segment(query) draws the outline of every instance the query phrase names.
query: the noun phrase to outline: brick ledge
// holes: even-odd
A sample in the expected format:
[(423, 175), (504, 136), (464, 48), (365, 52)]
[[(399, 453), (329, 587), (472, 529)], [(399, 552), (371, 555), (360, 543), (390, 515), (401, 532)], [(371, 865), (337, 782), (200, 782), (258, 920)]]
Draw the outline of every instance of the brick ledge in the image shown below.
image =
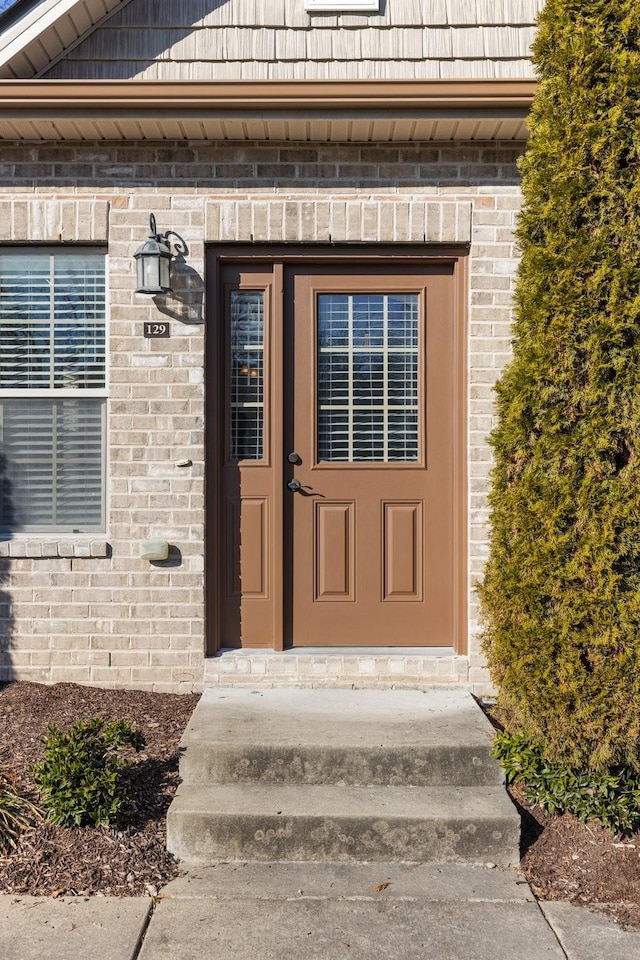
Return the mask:
[(54, 539), (38, 537), (38, 538), (13, 539), (0, 542), (0, 558), (32, 559), (47, 558), (51, 559), (60, 558), (108, 558), (111, 552), (110, 545), (105, 539)]

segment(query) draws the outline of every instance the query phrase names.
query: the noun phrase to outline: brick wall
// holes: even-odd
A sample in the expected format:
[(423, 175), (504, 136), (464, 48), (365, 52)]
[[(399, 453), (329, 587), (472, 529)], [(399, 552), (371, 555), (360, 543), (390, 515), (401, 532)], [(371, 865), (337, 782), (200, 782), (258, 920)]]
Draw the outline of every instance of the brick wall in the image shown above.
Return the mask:
[[(278, 226), (266, 239), (403, 239), (454, 239), (452, 231), (471, 231), (468, 400), (469, 484), (469, 560), (471, 580), (480, 576), (487, 548), (486, 497), (490, 452), (485, 440), (492, 421), (492, 386), (509, 353), (510, 300), (516, 261), (513, 230), (520, 197), (515, 161), (521, 149), (516, 144), (433, 144), (150, 143), (136, 144), (4, 144), (1, 161), (0, 242), (104, 242), (108, 250), (108, 318), (110, 334), (108, 486), (108, 528), (104, 538), (15, 538), (0, 545), (0, 676), (46, 681), (65, 680), (173, 691), (199, 688), (205, 680), (203, 599), (204, 453), (204, 250), (224, 222), (239, 240), (249, 240), (260, 218), (246, 220), (252, 210), (296, 209), (296, 227)], [(177, 272), (177, 295), (163, 302), (135, 294), (132, 254), (146, 236), (149, 212), (156, 214), (159, 231), (176, 230), (190, 247)], [(465, 666), (452, 666), (451, 680), (483, 688), (488, 680), (477, 642), (477, 611), (472, 594), (469, 605), (470, 654)], [(169, 563), (155, 565), (139, 558), (139, 541), (156, 536), (167, 538), (174, 547)], [(171, 317), (171, 339), (143, 340), (142, 322)], [(428, 224), (438, 213), (440, 235), (431, 235)], [(233, 209), (236, 219), (231, 227), (220, 211)], [(443, 223), (452, 211), (452, 222), (443, 235)], [(316, 235), (304, 235), (312, 218)], [(191, 467), (175, 466), (190, 459)]]

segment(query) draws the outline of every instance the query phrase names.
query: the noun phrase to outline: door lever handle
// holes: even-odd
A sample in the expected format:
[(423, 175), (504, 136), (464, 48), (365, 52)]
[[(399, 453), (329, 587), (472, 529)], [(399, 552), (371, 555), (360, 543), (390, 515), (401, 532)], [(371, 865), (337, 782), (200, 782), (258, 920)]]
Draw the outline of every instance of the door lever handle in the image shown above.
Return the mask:
[(312, 486), (302, 484), (296, 479), (292, 479), (287, 482), (286, 486), (290, 491), (299, 493), (305, 497), (319, 497), (324, 498), (326, 495), (315, 492)]

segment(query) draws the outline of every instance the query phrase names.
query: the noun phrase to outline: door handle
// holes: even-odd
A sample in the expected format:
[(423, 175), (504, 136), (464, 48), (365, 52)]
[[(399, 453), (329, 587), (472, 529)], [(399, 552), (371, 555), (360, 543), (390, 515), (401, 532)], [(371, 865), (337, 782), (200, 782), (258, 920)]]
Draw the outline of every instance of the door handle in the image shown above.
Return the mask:
[(287, 482), (286, 486), (290, 491), (299, 493), (305, 497), (319, 497), (324, 499), (325, 495), (320, 493), (314, 492), (313, 486), (301, 484), (297, 479), (292, 479)]

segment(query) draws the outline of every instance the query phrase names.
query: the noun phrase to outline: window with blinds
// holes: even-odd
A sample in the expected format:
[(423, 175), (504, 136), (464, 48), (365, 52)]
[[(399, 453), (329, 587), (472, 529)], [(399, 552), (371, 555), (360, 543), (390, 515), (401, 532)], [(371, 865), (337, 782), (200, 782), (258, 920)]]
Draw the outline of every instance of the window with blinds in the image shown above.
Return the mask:
[(419, 301), (417, 294), (320, 294), (317, 299), (318, 401), (318, 461), (417, 462), (419, 453), (419, 393), (418, 389)]
[(0, 530), (7, 532), (97, 532), (104, 529), (104, 453), (106, 393), (105, 260), (103, 253), (77, 249), (37, 250), (17, 249), (0, 251)]

